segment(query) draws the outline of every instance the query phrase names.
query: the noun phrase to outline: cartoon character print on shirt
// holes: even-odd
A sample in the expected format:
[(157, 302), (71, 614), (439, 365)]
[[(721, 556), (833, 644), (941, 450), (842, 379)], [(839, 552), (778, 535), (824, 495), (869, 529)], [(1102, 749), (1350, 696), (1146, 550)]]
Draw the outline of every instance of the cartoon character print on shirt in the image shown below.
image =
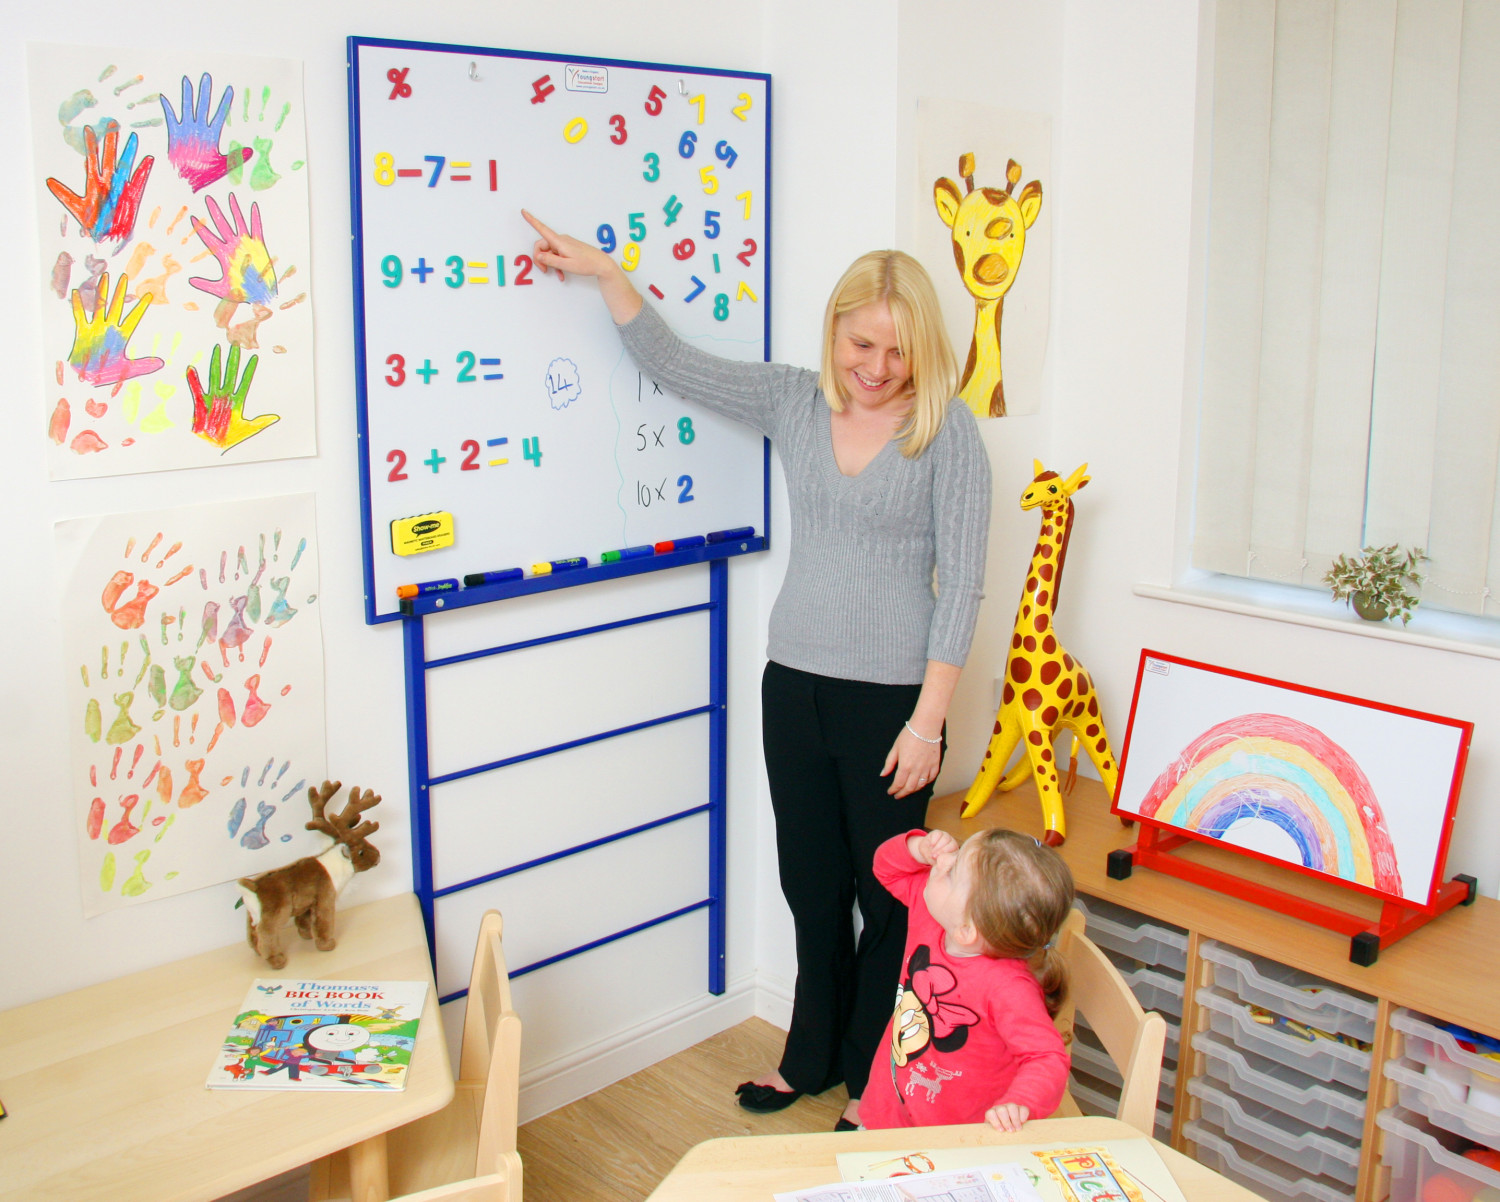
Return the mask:
[[(930, 947), (918, 944), (907, 961), (905, 980), (900, 983), (892, 1026), (891, 1073), (899, 1097), (901, 1092), (896, 1070), (921, 1057), (931, 1047), (943, 1052), (956, 1051), (966, 1043), (970, 1027), (978, 1024), (979, 1016), (966, 1006), (944, 998), (957, 990), (957, 978), (946, 966), (932, 963)], [(924, 1077), (921, 1082), (928, 1090), (930, 1099), (940, 1089), (942, 1078), (958, 1074), (945, 1072), (934, 1081)], [(918, 1066), (913, 1066), (909, 1073), (920, 1076)]]

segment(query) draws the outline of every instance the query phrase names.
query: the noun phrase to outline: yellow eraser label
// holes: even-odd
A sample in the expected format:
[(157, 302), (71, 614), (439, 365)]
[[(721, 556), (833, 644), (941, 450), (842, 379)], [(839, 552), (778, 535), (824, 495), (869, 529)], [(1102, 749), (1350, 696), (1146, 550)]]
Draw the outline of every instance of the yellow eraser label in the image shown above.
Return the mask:
[(455, 539), (453, 514), (444, 511), (397, 519), (391, 522), (391, 544), (393, 553), (400, 556), (408, 556), (453, 545)]

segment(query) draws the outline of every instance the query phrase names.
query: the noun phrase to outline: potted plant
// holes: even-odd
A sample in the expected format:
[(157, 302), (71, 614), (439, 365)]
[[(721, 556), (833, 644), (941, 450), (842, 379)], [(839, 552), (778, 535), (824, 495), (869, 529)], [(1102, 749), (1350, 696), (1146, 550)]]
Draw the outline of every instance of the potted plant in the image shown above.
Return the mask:
[(1347, 600), (1360, 617), (1374, 622), (1397, 616), (1406, 624), (1420, 599), (1408, 592), (1408, 585), (1420, 588), (1425, 578), (1416, 571), (1416, 565), (1428, 559), (1421, 547), (1401, 549), (1396, 543), (1381, 547), (1366, 547), (1356, 556), (1338, 555), (1323, 579), (1330, 586), (1334, 600)]

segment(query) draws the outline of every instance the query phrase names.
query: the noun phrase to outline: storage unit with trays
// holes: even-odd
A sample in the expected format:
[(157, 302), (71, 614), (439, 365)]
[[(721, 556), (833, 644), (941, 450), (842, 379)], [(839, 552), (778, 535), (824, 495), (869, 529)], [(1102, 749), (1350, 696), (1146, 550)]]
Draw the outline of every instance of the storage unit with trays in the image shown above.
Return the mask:
[(1404, 1056), (1386, 1061), (1382, 1069), (1387, 1082), (1382, 1101), (1390, 1104), (1375, 1119), (1384, 1134), (1382, 1160), (1388, 1171), (1390, 1202), (1500, 1202), (1500, 1041), (1468, 1038), (1476, 1032), (1455, 1033), (1444, 1025), (1409, 1011), (1399, 1010), (1391, 1015), (1391, 1025), (1403, 1038)]
[[(1166, 1143), (1171, 1137), (1187, 959), (1188, 933), (1180, 928), (1160, 923), (1099, 898), (1080, 895), (1075, 903), (1085, 916), (1087, 935), (1118, 968), (1143, 1008), (1161, 1013), (1168, 1027), (1154, 1135)], [(1114, 1116), (1124, 1080), (1081, 1014), (1076, 1021), (1070, 1091), (1082, 1112)]]

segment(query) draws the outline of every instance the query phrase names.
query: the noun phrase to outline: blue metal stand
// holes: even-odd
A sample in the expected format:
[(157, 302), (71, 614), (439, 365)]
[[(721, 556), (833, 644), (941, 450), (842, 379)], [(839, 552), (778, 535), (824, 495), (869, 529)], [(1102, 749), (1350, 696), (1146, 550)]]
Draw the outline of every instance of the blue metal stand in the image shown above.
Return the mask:
[[(727, 731), (727, 625), (728, 569), (726, 558), (708, 559), (709, 601), (509, 644), (496, 645), (433, 660), (426, 658), (424, 620), (439, 609), (428, 606), (403, 615), (404, 651), (414, 890), (421, 905), (430, 952), (435, 960), (435, 908), (436, 900), (701, 814), (707, 814), (709, 829), (709, 895), (701, 900), (516, 969), (510, 975), (515, 978), (702, 909), (708, 909), (708, 992), (719, 996), (725, 990)], [(709, 630), (708, 704), (433, 777), (429, 766), (427, 673), (462, 662), (701, 611), (707, 613)], [(438, 888), (433, 879), (431, 789), (435, 786), (592, 743), (700, 715), (707, 715), (709, 729), (708, 798), (701, 804), (580, 844)], [(444, 1003), (464, 995), (462, 990), (440, 998)]]

